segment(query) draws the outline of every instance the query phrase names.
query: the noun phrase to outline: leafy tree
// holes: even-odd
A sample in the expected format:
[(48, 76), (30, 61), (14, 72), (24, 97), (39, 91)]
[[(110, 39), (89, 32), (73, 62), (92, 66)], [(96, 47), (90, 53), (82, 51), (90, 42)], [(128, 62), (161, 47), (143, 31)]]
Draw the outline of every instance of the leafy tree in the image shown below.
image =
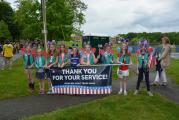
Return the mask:
[(0, 0), (0, 21), (3, 20), (8, 26), (8, 28), (9, 30), (13, 40), (18, 39), (19, 31), (18, 27), (14, 20), (14, 12), (12, 8), (9, 3), (3, 0)]
[(8, 26), (2, 19), (0, 22), (0, 41), (4, 41), (3, 42), (8, 39), (11, 39), (11, 35), (9, 31)]

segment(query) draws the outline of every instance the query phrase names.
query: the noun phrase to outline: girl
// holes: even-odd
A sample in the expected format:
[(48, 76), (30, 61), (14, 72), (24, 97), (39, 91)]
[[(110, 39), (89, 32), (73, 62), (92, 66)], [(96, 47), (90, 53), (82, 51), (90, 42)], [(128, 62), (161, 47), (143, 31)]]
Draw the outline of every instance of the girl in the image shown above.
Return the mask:
[(149, 75), (149, 65), (148, 67), (149, 61), (149, 53), (147, 51), (148, 45), (148, 41), (146, 40), (142, 40), (139, 42), (140, 52), (138, 56), (137, 70), (138, 78), (136, 89), (136, 92), (135, 90), (134, 95), (137, 95), (139, 90), (140, 84), (143, 79), (143, 75), (145, 75), (146, 84), (147, 88), (147, 93), (149, 96), (153, 96), (153, 95), (150, 91)]
[(61, 43), (60, 48), (58, 59), (58, 67), (62, 68), (66, 66), (64, 65), (67, 65), (69, 63), (69, 59), (68, 61), (69, 57), (66, 49), (66, 47), (63, 43), (62, 45)]
[(118, 68), (117, 72), (119, 81), (120, 81), (120, 92), (119, 90), (118, 94), (122, 94), (123, 91), (125, 96), (126, 94), (127, 96), (127, 83), (129, 75), (129, 69), (127, 65), (124, 64), (132, 64), (132, 62), (130, 58), (130, 53), (128, 51), (128, 47), (127, 43), (123, 43), (121, 49), (118, 60), (118, 63), (123, 64)]
[(37, 52), (37, 56), (35, 60), (35, 65), (37, 70), (36, 73), (36, 78), (40, 81), (39, 84), (39, 94), (44, 94), (45, 92), (45, 84), (44, 86), (45, 73), (44, 69), (45, 65), (45, 58), (46, 57), (42, 56), (41, 52), (42, 53), (41, 49), (38, 49)]
[(95, 56), (93, 52), (91, 50), (91, 46), (88, 44), (86, 44), (85, 47), (85, 51), (82, 56), (81, 60), (81, 64), (89, 66), (92, 65), (96, 64), (98, 61), (98, 60)]
[(80, 65), (80, 56), (77, 46), (78, 48), (78, 44), (73, 44), (72, 47), (72, 54), (70, 56), (70, 63), (72, 67), (76, 67)]
[(29, 85), (29, 91), (32, 92), (34, 91), (35, 87), (34, 86), (34, 82), (32, 78), (32, 69), (31, 68), (33, 67), (34, 63), (34, 59), (31, 52), (31, 47), (29, 44), (26, 48), (25, 53), (23, 55), (24, 65), (26, 74), (27, 74)]
[(102, 60), (103, 64), (112, 64), (113, 62), (114, 57), (112, 53), (111, 52), (111, 46), (107, 44), (105, 47), (105, 51), (103, 55), (102, 56)]
[(48, 70), (54, 67), (57, 67), (58, 58), (55, 46), (54, 44), (50, 44), (49, 47), (49, 49), (47, 58), (46, 67), (47, 65), (46, 74), (48, 80), (48, 84), (49, 88), (48, 87), (49, 91), (48, 89), (48, 94), (51, 94), (52, 90), (51, 85), (50, 70)]

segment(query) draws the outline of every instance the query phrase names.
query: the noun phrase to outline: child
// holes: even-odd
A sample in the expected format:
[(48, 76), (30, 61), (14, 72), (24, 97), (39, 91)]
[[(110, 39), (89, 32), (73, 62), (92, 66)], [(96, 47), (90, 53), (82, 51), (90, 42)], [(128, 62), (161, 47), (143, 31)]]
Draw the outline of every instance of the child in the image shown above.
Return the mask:
[(29, 91), (32, 92), (34, 91), (35, 87), (34, 86), (34, 82), (32, 78), (32, 69), (31, 68), (33, 67), (34, 63), (34, 59), (31, 52), (31, 47), (29, 44), (26, 48), (25, 53), (23, 55), (24, 65), (26, 74), (27, 74), (29, 85)]
[(148, 64), (149, 60), (149, 55), (147, 51), (148, 45), (148, 41), (146, 40), (142, 40), (139, 42), (140, 52), (138, 56), (138, 60), (137, 69), (138, 79), (137, 83), (136, 90), (134, 93), (134, 95), (137, 95), (139, 90), (140, 84), (143, 79), (143, 75), (145, 75), (146, 84), (147, 88), (147, 93), (149, 96), (153, 96), (153, 95), (150, 91), (149, 75), (149, 68)]
[(45, 84), (44, 86), (45, 73), (44, 69), (45, 65), (45, 59), (43, 55), (42, 57), (41, 51), (42, 53), (41, 49), (38, 49), (37, 51), (37, 55), (35, 61), (35, 65), (37, 70), (36, 73), (36, 78), (40, 81), (39, 84), (39, 94), (44, 94), (45, 92)]
[(112, 64), (113, 62), (114, 57), (112, 53), (111, 52), (111, 46), (110, 45), (106, 45), (105, 47), (105, 51), (103, 55), (102, 56), (102, 63), (105, 64)]
[(96, 64), (98, 61), (98, 60), (95, 56), (93, 52), (91, 50), (91, 46), (88, 44), (86, 44), (85, 47), (85, 51), (82, 56), (81, 60), (81, 64), (83, 65), (87, 65), (88, 66)]
[(48, 70), (54, 67), (57, 67), (58, 58), (55, 46), (54, 44), (50, 44), (49, 47), (49, 49), (47, 58), (46, 67), (47, 65), (46, 74), (48, 81), (48, 87), (49, 91), (48, 89), (48, 94), (51, 94), (52, 90), (51, 85), (50, 70)]
[(129, 69), (127, 65), (124, 64), (132, 64), (132, 62), (130, 58), (130, 53), (128, 51), (128, 46), (126, 42), (125, 41), (122, 45), (118, 60), (118, 64), (119, 63), (123, 64), (118, 68), (117, 72), (119, 81), (120, 81), (120, 91), (117, 93), (121, 95), (122, 93), (123, 91), (125, 96), (127, 95), (127, 83), (129, 75)]
[(72, 47), (72, 54), (70, 56), (70, 63), (72, 67), (76, 67), (80, 65), (80, 56), (77, 46), (78, 48), (78, 44), (73, 44)]
[(62, 45), (61, 43), (60, 48), (58, 59), (58, 67), (62, 68), (66, 66), (64, 65), (67, 65), (69, 62), (69, 58), (68, 54), (66, 50), (66, 47), (63, 43)]

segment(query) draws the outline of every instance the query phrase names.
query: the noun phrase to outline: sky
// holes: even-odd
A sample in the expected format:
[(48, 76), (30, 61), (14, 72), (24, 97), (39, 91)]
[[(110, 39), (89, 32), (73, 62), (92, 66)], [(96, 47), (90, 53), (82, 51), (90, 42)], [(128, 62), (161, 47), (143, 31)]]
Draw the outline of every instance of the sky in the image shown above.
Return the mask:
[[(82, 30), (83, 30), (85, 34), (98, 35), (107, 35), (114, 36), (120, 33), (137, 32), (179, 32), (179, 0), (81, 0), (86, 3), (88, 7), (86, 11), (84, 12), (85, 14), (86, 23), (82, 26)], [(12, 3), (16, 0), (6, 0)]]

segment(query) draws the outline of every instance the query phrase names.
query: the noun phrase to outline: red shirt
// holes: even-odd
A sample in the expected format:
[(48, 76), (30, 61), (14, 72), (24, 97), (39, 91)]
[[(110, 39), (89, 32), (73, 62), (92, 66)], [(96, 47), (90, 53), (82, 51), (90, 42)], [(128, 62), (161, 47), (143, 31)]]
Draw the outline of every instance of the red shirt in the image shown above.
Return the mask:
[[(128, 66), (124, 65), (121, 65), (119, 68), (119, 69), (125, 71), (123, 70), (128, 70)], [(126, 61), (122, 62), (125, 64), (126, 64)]]

